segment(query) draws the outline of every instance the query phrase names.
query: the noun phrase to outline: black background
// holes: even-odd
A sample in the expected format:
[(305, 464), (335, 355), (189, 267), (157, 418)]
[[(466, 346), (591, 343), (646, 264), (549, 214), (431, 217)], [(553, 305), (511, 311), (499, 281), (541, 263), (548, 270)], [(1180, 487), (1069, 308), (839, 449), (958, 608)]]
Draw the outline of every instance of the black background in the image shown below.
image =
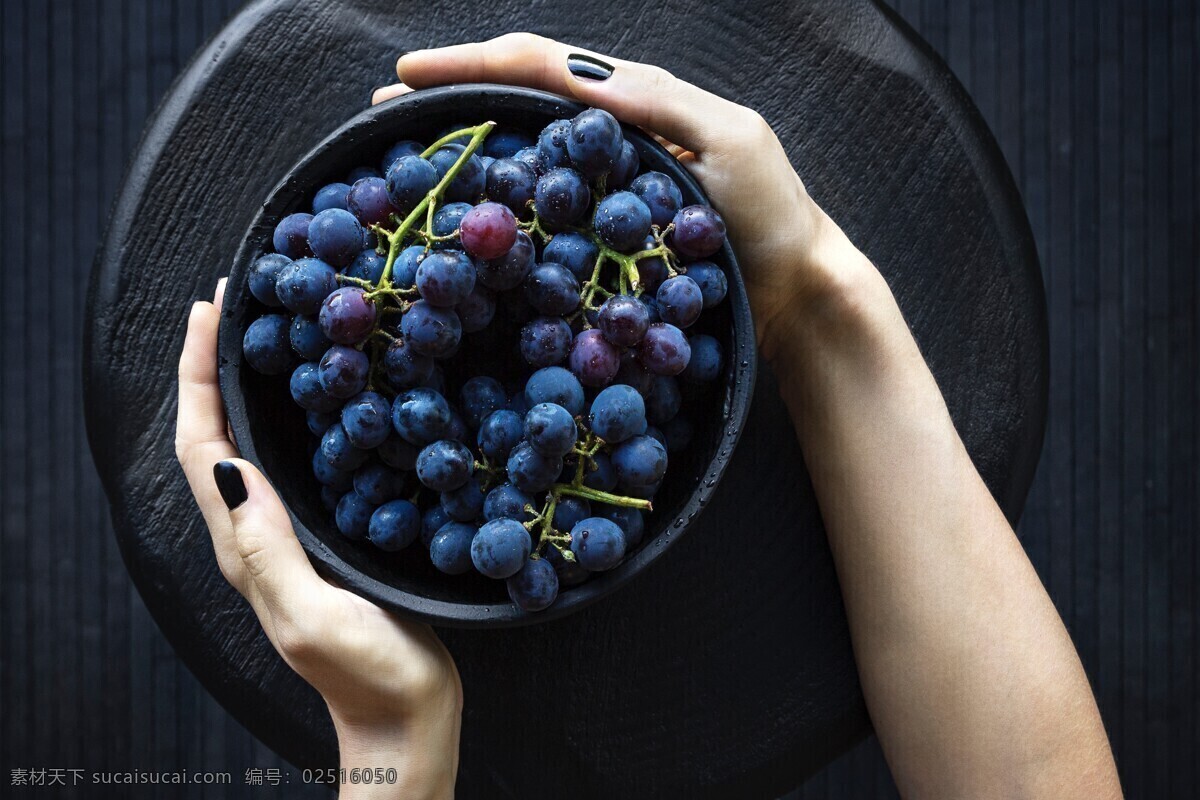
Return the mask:
[[(1129, 797), (1194, 797), (1200, 788), (1195, 754), (1200, 746), (1200, 677), (1197, 431), (1200, 379), (1197, 374), (1197, 195), (1200, 143), (1200, 11), (1194, 2), (913, 0), (893, 5), (946, 59), (991, 124), (1022, 191), (1043, 263), (1051, 323), (1051, 391), (1046, 447), (1019, 532), (1073, 635), (1097, 692)], [(238, 7), (232, 2), (54, 0), (45, 4), (4, 0), (1, 24), (0, 313), (4, 352), (0, 370), (0, 594), (1, 784), (12, 767), (228, 770), (239, 785), (245, 768), (285, 767), (210, 700), (160, 636), (124, 572), (84, 436), (79, 381), (83, 293), (98, 233), (146, 118), (195, 49)], [(804, 798), (894, 796), (877, 745), (868, 742), (829, 767), (797, 793)], [(246, 789), (247, 797), (303, 796), (293, 790)]]

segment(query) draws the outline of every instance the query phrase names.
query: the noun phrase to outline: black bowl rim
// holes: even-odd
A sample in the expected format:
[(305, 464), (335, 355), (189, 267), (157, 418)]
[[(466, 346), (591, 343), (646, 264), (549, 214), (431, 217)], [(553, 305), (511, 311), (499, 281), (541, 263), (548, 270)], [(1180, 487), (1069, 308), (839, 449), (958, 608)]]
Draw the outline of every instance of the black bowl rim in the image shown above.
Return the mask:
[[(743, 279), (732, 248), (726, 241), (722, 251), (728, 267), (733, 346), (730, 351), (731, 379), (727, 400), (729, 418), (709, 464), (674, 522), (668, 518), (654, 537), (614, 569), (600, 574), (566, 592), (548, 610), (527, 613), (511, 602), (487, 603), (459, 603), (432, 599), (407, 592), (363, 574), (339, 557), (302, 523), (285, 501), (296, 535), (318, 571), (348, 589), (402, 616), (435, 625), (464, 628), (512, 627), (556, 620), (592, 604), (623, 586), (651, 564), (692, 527), (719, 484), (748, 418), (756, 379), (757, 361), (755, 331)], [(540, 90), (492, 84), (459, 84), (416, 91), (364, 110), (331, 133), (295, 163), (268, 195), (245, 234), (229, 272), (218, 336), (219, 382), (229, 424), (242, 457), (266, 473), (256, 453), (238, 377), (243, 361), (240, 332), (231, 330), (248, 299), (247, 280), (250, 257), (262, 247), (255, 233), (262, 230), (265, 218), (278, 218), (297, 190), (296, 174), (310, 171), (340, 141), (371, 129), (384, 118), (411, 113), (417, 118), (427, 106), (500, 99), (525, 105), (529, 111), (567, 119), (586, 108), (585, 104)], [(640, 148), (659, 151), (674, 168), (671, 177), (707, 204), (709, 199), (693, 176), (657, 142), (638, 129), (623, 125), (626, 136)]]

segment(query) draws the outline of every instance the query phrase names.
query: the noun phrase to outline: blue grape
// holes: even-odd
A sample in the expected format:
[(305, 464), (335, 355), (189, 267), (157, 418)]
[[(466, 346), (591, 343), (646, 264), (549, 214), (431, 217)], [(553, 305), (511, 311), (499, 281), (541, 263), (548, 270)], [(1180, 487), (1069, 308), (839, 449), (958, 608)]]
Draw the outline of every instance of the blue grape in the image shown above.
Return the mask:
[(665, 435), (659, 428), (652, 426), (647, 426), (647, 427), (644, 433), (657, 441), (665, 448), (667, 447), (667, 440)]
[(477, 480), (469, 480), (457, 489), (441, 493), (440, 503), (453, 520), (466, 522), (475, 520), (482, 514), (485, 498)]
[(464, 202), (451, 202), (438, 209), (434, 216), (431, 228), (432, 233), (436, 236), (445, 237), (454, 235), (459, 228), (461, 220), (466, 213), (474, 206)]
[(617, 373), (612, 383), (631, 386), (644, 396), (648, 394), (655, 376), (645, 369), (637, 359), (635, 351), (627, 350), (621, 354), (621, 363)]
[(397, 160), (407, 156), (419, 156), (426, 149), (424, 145), (412, 140), (402, 140), (391, 145), (385, 153), (380, 163), (381, 174), (386, 175)]
[(523, 231), (518, 231), (513, 245), (505, 255), (497, 259), (477, 262), (476, 266), (478, 281), (493, 291), (503, 291), (517, 287), (524, 281), (534, 267), (536, 253), (532, 239)]
[(423, 299), (432, 306), (446, 308), (453, 307), (466, 298), (474, 286), (476, 278), (476, 270), (473, 262), (464, 252), (457, 250), (443, 250), (432, 252), (423, 259), (418, 267), (416, 275), (416, 286)]
[(306, 411), (306, 426), (313, 435), (320, 438), (330, 426), (341, 419), (338, 414), (327, 412)]
[(603, 452), (597, 452), (591, 456), (589, 463), (585, 466), (583, 482), (585, 486), (602, 491), (610, 492), (617, 486), (617, 475), (610, 456)]
[(444, 372), (439, 365), (435, 363), (429, 378), (421, 384), (421, 388), (428, 388), (433, 390), (444, 396), (446, 395), (446, 385)]
[(314, 452), (311, 463), (314, 475), (319, 482), (341, 492), (349, 491), (353, 485), (353, 471), (344, 470), (334, 467), (325, 456), (322, 449), (318, 447)]
[(320, 445), (320, 450), (324, 457), (333, 468), (343, 471), (353, 471), (362, 465), (369, 455), (368, 451), (357, 448), (352, 444), (342, 424), (338, 422), (331, 426), (322, 437)]
[(535, 209), (540, 219), (551, 226), (565, 226), (575, 224), (584, 218), (590, 202), (590, 192), (584, 178), (577, 172), (568, 168), (557, 168), (549, 171), (539, 179), (535, 189)]
[(531, 447), (528, 442), (522, 441), (511, 450), (506, 466), (510, 482), (523, 491), (535, 494), (546, 491), (552, 486), (562, 470), (563, 464), (562, 459), (543, 456)]
[(606, 189), (610, 192), (628, 187), (640, 166), (640, 160), (636, 149), (631, 142), (625, 141), (622, 145), (621, 152), (606, 180)]
[(573, 416), (578, 416), (583, 413), (585, 401), (583, 387), (575, 376), (562, 367), (550, 366), (537, 371), (526, 381), (525, 398), (530, 407), (543, 403), (555, 403), (562, 406)]
[(554, 235), (544, 248), (543, 255), (544, 261), (562, 264), (581, 282), (590, 280), (594, 269), (599, 249), (589, 236), (575, 231), (564, 231)]
[(647, 435), (639, 435), (627, 440), (616, 447), (612, 453), (612, 461), (618, 477), (619, 484), (628, 487), (647, 487), (658, 483), (666, 472), (668, 459), (666, 449), (659, 441)]
[(403, 216), (409, 214), (426, 196), (436, 185), (440, 177), (432, 163), (418, 155), (408, 155), (399, 158), (391, 164), (386, 173), (385, 186), (391, 205)]
[(276, 226), (273, 232), (272, 243), (276, 252), (290, 259), (297, 259), (313, 255), (308, 240), (309, 224), (314, 216), (306, 213), (293, 213), (283, 218)]
[(427, 549), (431, 547), (432, 540), (442, 527), (452, 521), (440, 504), (431, 507), (425, 511), (422, 517), (420, 536), (421, 542)]
[(364, 227), (385, 222), (396, 210), (391, 204), (384, 179), (380, 177), (369, 177), (357, 181), (352, 185), (347, 197), (347, 209)]
[(603, 517), (590, 517), (577, 523), (571, 531), (571, 549), (580, 565), (589, 572), (602, 571), (615, 567), (624, 557), (626, 546), (624, 533), (616, 523)]
[(679, 275), (668, 279), (659, 286), (656, 295), (659, 314), (662, 321), (680, 328), (689, 327), (697, 321), (703, 309), (703, 295), (700, 288), (692, 278), (685, 275)]
[[(373, 248), (361, 250), (352, 263), (343, 271), (346, 276), (367, 281), (372, 284), (378, 284), (386, 265), (386, 257), (378, 254)], [(393, 276), (397, 265), (393, 264)]]
[(525, 131), (507, 127), (498, 127), (491, 132), (483, 144), (483, 154), (497, 160), (510, 157), (523, 148), (535, 145), (537, 139)]
[(379, 445), (376, 452), (384, 463), (396, 469), (407, 471), (414, 471), (419, 449), (399, 436), (394, 430), (384, 442)]
[(476, 443), (481, 453), (489, 459), (497, 462), (506, 460), (513, 447), (523, 438), (524, 430), (521, 416), (506, 408), (501, 408), (487, 415), (482, 421), (477, 432)]
[(563, 532), (570, 532), (577, 523), (591, 516), (591, 505), (586, 499), (568, 496), (563, 496), (557, 501), (552, 521), (552, 527), (556, 530)]
[(560, 586), (568, 587), (578, 585), (588, 580), (591, 574), (578, 564), (576, 560), (567, 561), (555, 546), (547, 547), (542, 558), (551, 565), (555, 572)]
[(485, 498), (483, 508), (483, 515), (486, 520), (490, 521), (503, 518), (513, 519), (523, 523), (533, 519), (533, 515), (527, 510), (526, 506), (532, 506), (533, 498), (509, 482), (496, 487), (489, 492)]
[(597, 320), (600, 331), (609, 342), (619, 347), (630, 347), (639, 343), (645, 335), (650, 323), (649, 309), (637, 299), (628, 295), (614, 295), (601, 306)]
[(349, 184), (338, 182), (327, 185), (318, 190), (314, 196), (313, 203), (313, 214), (315, 215), (330, 209), (337, 209), (346, 210), (346, 199), (350, 188)]
[(507, 402), (507, 395), (499, 381), (487, 376), (475, 376), (464, 383), (460, 393), (461, 407), (468, 423), (472, 429), (478, 428), (483, 420), (493, 412), (503, 408)]
[(328, 413), (340, 409), (343, 401), (328, 394), (320, 382), (320, 371), (319, 364), (315, 362), (306, 362), (299, 365), (292, 373), (289, 383), (290, 394), (297, 405), (306, 410), (322, 413)]
[[(484, 167), (478, 156), (472, 154), (461, 167), (455, 177), (443, 192), (443, 198), (450, 202), (475, 201), (484, 193), (486, 186), (486, 176)], [(434, 153), (429, 160), (436, 171), (439, 180), (445, 176), (466, 149), (462, 144), (452, 143), (444, 146)]]
[(313, 217), (309, 225), (308, 239), (312, 250), (316, 257), (335, 267), (346, 267), (352, 262), (361, 250), (363, 241), (363, 228), (355, 217), (346, 210), (332, 208), (321, 212)]
[(366, 386), (370, 365), (368, 356), (359, 350), (343, 345), (334, 345), (322, 357), (319, 363), (319, 374), (321, 385), (329, 396), (343, 399), (351, 397), (362, 391)]
[(647, 420), (654, 425), (662, 425), (677, 415), (681, 407), (682, 397), (677, 380), (668, 376), (655, 376), (651, 385), (650, 392), (644, 395), (646, 406)]
[(592, 402), (589, 417), (592, 431), (606, 442), (612, 444), (620, 443), (644, 431), (646, 424), (646, 411), (643, 398), (635, 389), (627, 385), (617, 384), (603, 389)]
[(348, 400), (342, 411), (341, 422), (352, 444), (361, 449), (373, 449), (381, 445), (388, 437), (392, 430), (391, 417), (391, 405), (386, 398), (376, 392), (366, 391)]
[(461, 443), (449, 440), (441, 440), (428, 445), (422, 449), (417, 459), (416, 470), (418, 478), (423, 485), (435, 491), (446, 492), (457, 489), (466, 483), (472, 476), (474, 467), (474, 459), (469, 449)]
[(621, 358), (620, 351), (607, 340), (598, 329), (589, 329), (583, 331), (575, 337), (568, 359), (568, 367), (579, 379), (583, 385), (591, 387), (605, 386), (610, 383), (619, 371)]
[(541, 158), (539, 150), (537, 146), (523, 148), (512, 156), (512, 160), (517, 161), (524, 164), (534, 171), (535, 175), (540, 176), (546, 171), (545, 165)]
[(664, 228), (672, 222), (677, 212), (682, 208), (683, 200), (681, 191), (675, 182), (668, 176), (660, 172), (651, 171), (643, 174), (634, 179), (628, 188), (645, 203), (651, 212), (652, 223), (660, 228)]
[(692, 353), (687, 366), (679, 376), (683, 379), (691, 382), (702, 383), (708, 383), (717, 379), (720, 374), (723, 359), (721, 343), (710, 335), (698, 334), (689, 338), (689, 345)]
[(639, 299), (647, 308), (650, 320), (650, 324), (661, 322), (656, 301), (653, 297), (643, 294)]
[(392, 423), (397, 433), (406, 441), (418, 447), (423, 447), (445, 437), (451, 426), (451, 411), (447, 402), (441, 394), (429, 388), (414, 388), (398, 396), (393, 403), (392, 412)]
[(525, 296), (531, 306), (539, 312), (548, 315), (567, 315), (578, 307), (580, 300), (580, 284), (573, 274), (561, 265), (547, 262), (537, 265), (525, 280)]
[(279, 375), (290, 371), (298, 359), (290, 344), (289, 333), (290, 321), (287, 316), (280, 314), (267, 314), (253, 321), (248, 327), (243, 338), (243, 351), (246, 361), (255, 371), (268, 375)]
[(527, 212), (529, 202), (534, 199), (537, 177), (535, 170), (525, 163), (511, 158), (500, 158), (488, 167), (486, 175), (486, 191), (489, 198), (508, 207), (515, 215), (521, 216)]
[(693, 425), (685, 418), (677, 416), (663, 424), (662, 431), (668, 453), (678, 452), (686, 449), (692, 440), (694, 433)]
[(559, 316), (541, 316), (533, 319), (521, 328), (519, 343), (520, 351), (525, 361), (536, 368), (540, 368), (558, 364), (565, 360), (569, 354), (572, 341), (571, 326)]
[(371, 518), (376, 507), (356, 492), (347, 492), (338, 503), (335, 513), (335, 519), (337, 527), (346, 538), (357, 541), (367, 538)]
[(416, 284), (416, 274), (420, 264), (426, 256), (428, 252), (423, 245), (412, 245), (401, 250), (394, 262), (391, 277), (392, 284), (396, 288), (403, 289), (414, 288)]
[(517, 414), (522, 419), (527, 412), (530, 406), (524, 392), (524, 388), (520, 387), (510, 396), (507, 408)]
[(433, 359), (415, 351), (408, 341), (397, 339), (390, 343), (383, 356), (382, 363), (385, 374), (393, 388), (402, 390), (420, 386), (431, 376), (434, 366)]
[(708, 309), (716, 306), (724, 299), (728, 290), (728, 281), (724, 271), (714, 263), (706, 261), (700, 261), (688, 265), (686, 269), (687, 276), (696, 282), (701, 290), (704, 308)]
[(690, 345), (680, 329), (668, 323), (662, 322), (651, 324), (638, 349), (638, 356), (642, 364), (652, 372), (658, 375), (677, 375), (685, 369), (690, 358)]
[(474, 567), (483, 575), (497, 579), (504, 579), (517, 573), (529, 557), (531, 550), (531, 540), (528, 532), (521, 523), (512, 519), (502, 518), (487, 522), (480, 527), (471, 544), (471, 556)]
[(461, 321), (453, 309), (435, 307), (422, 300), (414, 303), (402, 317), (401, 330), (404, 338), (410, 347), (417, 353), (435, 358), (444, 358), (453, 354), (457, 348), (462, 336)]
[(526, 612), (535, 612), (543, 610), (553, 604), (557, 598), (559, 589), (559, 580), (555, 568), (545, 558), (531, 558), (526, 560), (518, 572), (507, 579), (506, 586), (510, 598), (513, 603)]
[(645, 528), (644, 515), (640, 510), (629, 507), (604, 504), (597, 504), (595, 508), (595, 516), (611, 520), (619, 526), (624, 534), (627, 552), (637, 546), (643, 540)]
[(271, 307), (278, 307), (283, 305), (276, 291), (276, 286), (280, 273), (292, 262), (289, 258), (279, 253), (268, 253), (257, 258), (251, 265), (248, 276), (249, 289), (254, 297), (264, 304)]
[(338, 288), (336, 272), (332, 266), (316, 258), (299, 258), (282, 269), (276, 284), (276, 289), (279, 300), (292, 312), (303, 314), (316, 314), (327, 296)]
[(671, 242), (676, 252), (688, 258), (706, 258), (717, 252), (725, 240), (726, 226), (720, 215), (710, 207), (699, 205), (692, 205), (680, 209), (673, 218), (674, 229), (671, 235)]
[(430, 554), (432, 563), (441, 572), (454, 575), (463, 574), (472, 570), (471, 543), (477, 533), (475, 526), (465, 523), (451, 521), (441, 527), (430, 542)]
[(421, 530), (422, 519), (419, 511), (414, 504), (406, 500), (397, 499), (383, 504), (373, 512), (368, 528), (368, 537), (375, 546), (386, 551), (396, 551), (406, 548), (416, 540)]
[(593, 178), (608, 174), (620, 156), (624, 141), (619, 122), (608, 111), (592, 108), (579, 113), (570, 123), (566, 146), (572, 165), (586, 176)]
[(604, 198), (597, 204), (593, 222), (595, 231), (602, 241), (618, 251), (629, 252), (637, 250), (650, 232), (651, 220), (650, 210), (638, 196), (629, 191), (618, 191)]
[(531, 447), (540, 454), (549, 458), (561, 458), (573, 449), (577, 439), (577, 427), (571, 414), (562, 406), (552, 403), (540, 403), (531, 407), (525, 418), (524, 427), (525, 438)]
[(459, 318), (464, 333), (474, 333), (485, 329), (494, 318), (497, 310), (497, 301), (491, 292), (477, 282), (469, 294), (454, 307)]
[(545, 171), (568, 166), (570, 157), (567, 148), (567, 140), (570, 130), (570, 120), (562, 119), (551, 123), (544, 128), (539, 135), (537, 143), (537, 150), (540, 162)]
[(464, 419), (454, 408), (451, 408), (451, 422), (445, 438), (465, 444), (469, 444), (471, 439), (469, 430)]
[(355, 472), (353, 482), (354, 488), (356, 492), (373, 504), (379, 505), (398, 498), (403, 490), (403, 475), (378, 461), (368, 461)]
[(350, 286), (336, 289), (325, 300), (320, 309), (318, 320), (322, 331), (328, 338), (336, 343), (348, 345), (358, 344), (367, 338), (375, 327), (378, 312), (373, 301), (367, 299), (365, 291), (358, 287)]
[(372, 167), (363, 165), (356, 167), (349, 172), (346, 177), (345, 183), (352, 187), (356, 182), (365, 178), (377, 178), (382, 177), (382, 173), (378, 170)]

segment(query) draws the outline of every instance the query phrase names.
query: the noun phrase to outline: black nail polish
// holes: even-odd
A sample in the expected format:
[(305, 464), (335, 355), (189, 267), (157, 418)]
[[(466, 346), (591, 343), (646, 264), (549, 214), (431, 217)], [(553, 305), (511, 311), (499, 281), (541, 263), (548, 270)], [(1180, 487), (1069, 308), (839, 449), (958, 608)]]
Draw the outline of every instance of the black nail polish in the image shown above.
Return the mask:
[(245, 502), (248, 496), (244, 481), (237, 466), (229, 461), (220, 461), (215, 464), (213, 470), (215, 483), (224, 502), (230, 510), (234, 510)]
[(567, 61), (568, 70), (573, 76), (583, 79), (602, 81), (610, 77), (614, 70), (612, 66), (600, 60), (588, 55), (575, 53), (568, 56)]

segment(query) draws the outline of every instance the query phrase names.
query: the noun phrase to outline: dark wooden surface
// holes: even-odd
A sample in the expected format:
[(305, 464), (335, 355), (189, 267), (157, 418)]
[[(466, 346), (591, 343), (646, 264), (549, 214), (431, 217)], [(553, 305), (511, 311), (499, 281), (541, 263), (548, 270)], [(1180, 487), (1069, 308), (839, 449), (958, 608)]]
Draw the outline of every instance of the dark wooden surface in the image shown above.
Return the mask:
[[(1043, 3), (903, 3), (899, 8), (950, 62), (992, 125), (1021, 185), (1046, 270), (1052, 341), (1051, 409), (1045, 455), (1021, 530), (1032, 556), (1075, 636), (1109, 724), (1130, 797), (1190, 797), (1197, 787), (1196, 511), (1196, 238), (1197, 13), (1191, 4)], [(121, 564), (83, 438), (78, 378), (81, 291), (98, 229), (146, 116), (195, 47), (232, 10), (219, 3), (52, 3), (45, 7), (5, 2), (0, 20), (3, 54), (2, 228), (8, 278), (2, 304), (3, 543), (0, 562), (4, 766), (225, 769), (280, 766), (199, 689), (150, 621)], [(876, 752), (863, 746), (806, 784), (804, 797), (886, 796), (891, 791)], [(49, 313), (51, 292), (62, 313)]]

